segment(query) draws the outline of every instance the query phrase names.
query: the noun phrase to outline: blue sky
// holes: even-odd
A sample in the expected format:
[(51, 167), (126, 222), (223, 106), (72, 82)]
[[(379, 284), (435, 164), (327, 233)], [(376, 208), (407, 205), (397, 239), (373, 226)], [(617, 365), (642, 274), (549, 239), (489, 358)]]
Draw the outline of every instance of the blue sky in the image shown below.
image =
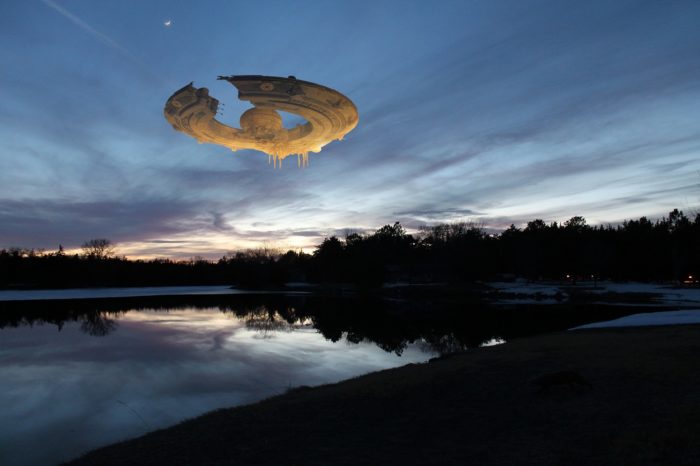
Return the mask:
[[(410, 229), (437, 222), (472, 221), (496, 229), (538, 218), (557, 222), (579, 214), (595, 225), (644, 215), (658, 217), (677, 207), (693, 213), (700, 205), (700, 2), (692, 1), (353, 1), (220, 1), (159, 1), (20, 0), (3, 2), (0, 18), (0, 102), (0, 247), (76, 247), (89, 238), (106, 237), (117, 243), (119, 253), (130, 256), (219, 257), (228, 251), (252, 247), (311, 248), (325, 235), (367, 231), (398, 220)], [(247, 104), (237, 100), (234, 87), (215, 78), (223, 74), (289, 75), (335, 88), (356, 102), (361, 122), (342, 142), (334, 142), (310, 157), (310, 167), (300, 170), (293, 162), (273, 171), (264, 154), (201, 144), (169, 127), (161, 112), (172, 92), (192, 81), (226, 104), (222, 122), (234, 125)]]

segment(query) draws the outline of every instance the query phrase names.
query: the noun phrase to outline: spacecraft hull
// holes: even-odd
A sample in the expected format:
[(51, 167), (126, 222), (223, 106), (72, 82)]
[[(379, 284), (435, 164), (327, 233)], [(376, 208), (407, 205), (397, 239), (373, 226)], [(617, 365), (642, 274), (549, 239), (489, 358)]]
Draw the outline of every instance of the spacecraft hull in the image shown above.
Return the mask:
[[(197, 88), (190, 84), (175, 92), (167, 101), (164, 110), (165, 119), (177, 130), (193, 137), (201, 143), (213, 143), (227, 147), (232, 150), (251, 149), (270, 154), (276, 162), (292, 155), (298, 155), (305, 164), (309, 152), (318, 152), (330, 142), (341, 139), (358, 124), (358, 111), (350, 99), (330, 88), (291, 77), (287, 78), (251, 75), (218, 77), (233, 84), (238, 90), (238, 99), (252, 103), (254, 108), (245, 112), (241, 119), (242, 128), (231, 127), (215, 120), (220, 102), (209, 94), (207, 88)], [(270, 110), (289, 112), (300, 116), (308, 122), (291, 129), (282, 127)]]

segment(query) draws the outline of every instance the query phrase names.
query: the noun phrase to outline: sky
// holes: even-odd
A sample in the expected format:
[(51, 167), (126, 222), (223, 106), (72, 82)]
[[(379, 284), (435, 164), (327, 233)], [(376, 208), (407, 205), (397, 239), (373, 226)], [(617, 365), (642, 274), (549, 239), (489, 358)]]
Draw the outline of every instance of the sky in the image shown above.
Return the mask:
[[(608, 224), (642, 216), (659, 218), (674, 208), (697, 213), (700, 203), (700, 1), (465, 0), (461, 1), (178, 1), (6, 0), (0, 8), (0, 214), (0, 247), (75, 248), (90, 238), (109, 238), (127, 257), (218, 258), (228, 252), (257, 247), (312, 249), (326, 236), (369, 231), (399, 220), (410, 232), (430, 223), (472, 221), (494, 231), (540, 218), (550, 222), (581, 215), (591, 224)], [(237, 100), (236, 89), (216, 76), (245, 74), (292, 76), (336, 89), (357, 104), (360, 124), (343, 141), (330, 143), (302, 170), (289, 161), (275, 171), (264, 154), (204, 144), (172, 129), (162, 115), (168, 96), (192, 80), (226, 105), (221, 122), (238, 127), (238, 116), (251, 105)]]

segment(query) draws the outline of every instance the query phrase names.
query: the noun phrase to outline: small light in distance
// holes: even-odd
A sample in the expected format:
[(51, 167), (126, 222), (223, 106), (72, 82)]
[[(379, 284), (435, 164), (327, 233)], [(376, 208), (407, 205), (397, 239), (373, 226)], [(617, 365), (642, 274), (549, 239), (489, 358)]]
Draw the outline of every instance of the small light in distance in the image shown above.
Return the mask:
[(171, 19), (168, 19), (163, 23), (165, 27), (170, 27), (172, 24), (173, 23)]

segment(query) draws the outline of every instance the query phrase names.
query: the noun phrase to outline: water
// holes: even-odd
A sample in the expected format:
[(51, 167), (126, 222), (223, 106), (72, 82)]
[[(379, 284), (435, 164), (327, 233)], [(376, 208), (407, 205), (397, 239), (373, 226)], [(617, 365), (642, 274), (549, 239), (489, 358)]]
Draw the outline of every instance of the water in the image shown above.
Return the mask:
[(219, 408), (249, 403), (284, 392), (291, 387), (329, 383), (377, 370), (425, 361), (439, 354), (487, 344), (500, 343), (512, 337), (554, 329), (562, 329), (599, 318), (590, 315), (583, 319), (575, 313), (530, 308), (501, 312), (468, 302), (431, 300), (396, 301), (325, 298), (310, 295), (234, 294), (219, 296), (200, 293), (192, 296), (0, 302), (0, 465), (55, 464), (77, 456), (90, 449), (143, 434)]
[(51, 464), (70, 459), (89, 449), (142, 434), (218, 408), (248, 403), (283, 392), (292, 386), (330, 383), (372, 371), (426, 360), (435, 354), (413, 344), (407, 346), (400, 355), (385, 351), (368, 342), (350, 343), (345, 336), (334, 343), (326, 338), (305, 321), (290, 324), (265, 310), (242, 317), (215, 308), (203, 309), (188, 308), (166, 311), (142, 310), (113, 314), (99, 314), (80, 322), (67, 322), (59, 325), (44, 323), (1, 330), (0, 364), (2, 375), (0, 379), (0, 465)]
[(243, 294), (248, 292), (226, 286), (171, 286), (167, 287), (134, 287), (112, 288), (86, 288), (64, 289), (32, 290), (0, 290), (0, 301), (39, 300), (74, 299), (113, 298), (127, 297), (154, 296), (194, 295), (207, 294), (217, 295), (230, 294)]

